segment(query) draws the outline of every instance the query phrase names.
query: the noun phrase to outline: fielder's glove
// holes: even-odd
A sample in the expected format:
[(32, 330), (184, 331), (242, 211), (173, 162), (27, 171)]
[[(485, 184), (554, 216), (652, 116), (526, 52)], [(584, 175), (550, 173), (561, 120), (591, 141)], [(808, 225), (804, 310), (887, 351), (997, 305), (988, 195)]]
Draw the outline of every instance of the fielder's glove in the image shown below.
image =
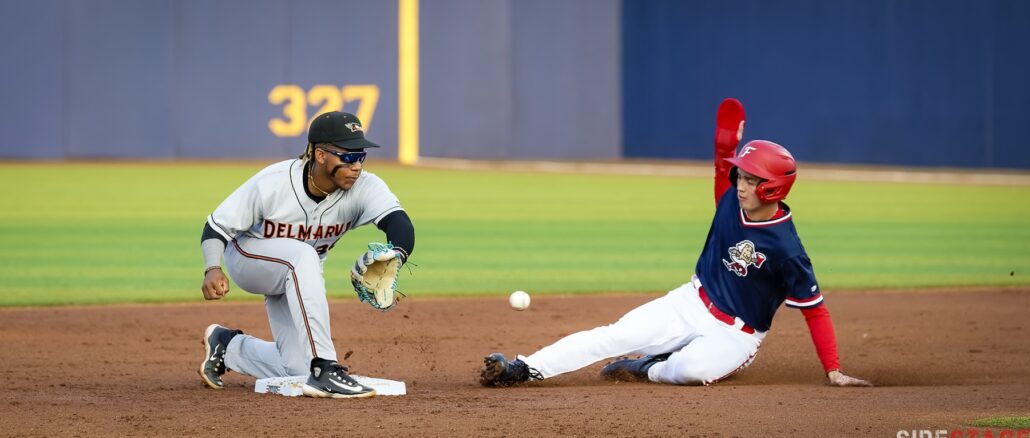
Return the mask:
[(369, 250), (358, 258), (351, 272), (352, 284), (359, 300), (367, 303), (376, 309), (384, 312), (390, 309), (396, 304), (397, 282), (398, 273), (403, 261), (402, 257), (398, 251), (393, 249), (393, 245), (374, 242), (368, 245)]

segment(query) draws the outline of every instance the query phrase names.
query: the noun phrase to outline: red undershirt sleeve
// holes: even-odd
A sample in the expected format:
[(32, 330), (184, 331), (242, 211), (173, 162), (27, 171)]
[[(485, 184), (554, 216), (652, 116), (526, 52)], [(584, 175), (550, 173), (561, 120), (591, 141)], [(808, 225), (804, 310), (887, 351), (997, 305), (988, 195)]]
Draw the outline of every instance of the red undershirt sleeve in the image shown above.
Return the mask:
[(800, 309), (805, 317), (811, 336), (814, 345), (825, 372), (840, 369), (840, 364), (834, 329), (830, 315), (825, 305), (821, 305), (811, 308), (806, 308)]
[(732, 165), (724, 160), (726, 158), (731, 158), (735, 155), (733, 150), (729, 150), (722, 153), (716, 148), (714, 163), (715, 170), (714, 183), (714, 194), (716, 206), (723, 195), (732, 185), (729, 178), (730, 172)]

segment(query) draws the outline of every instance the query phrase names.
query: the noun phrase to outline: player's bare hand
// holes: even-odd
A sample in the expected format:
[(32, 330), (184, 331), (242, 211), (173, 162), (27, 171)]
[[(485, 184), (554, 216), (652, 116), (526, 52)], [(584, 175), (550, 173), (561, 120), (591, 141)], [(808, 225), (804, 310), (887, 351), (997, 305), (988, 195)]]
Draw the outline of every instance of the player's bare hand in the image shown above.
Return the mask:
[(833, 386), (844, 387), (870, 387), (874, 385), (871, 382), (843, 374), (840, 370), (833, 370), (828, 373), (827, 376), (829, 380), (829, 384)]
[(223, 298), (229, 291), (229, 283), (227, 278), (221, 269), (212, 269), (206, 272), (202, 288), (203, 295), (206, 300), (217, 300)]

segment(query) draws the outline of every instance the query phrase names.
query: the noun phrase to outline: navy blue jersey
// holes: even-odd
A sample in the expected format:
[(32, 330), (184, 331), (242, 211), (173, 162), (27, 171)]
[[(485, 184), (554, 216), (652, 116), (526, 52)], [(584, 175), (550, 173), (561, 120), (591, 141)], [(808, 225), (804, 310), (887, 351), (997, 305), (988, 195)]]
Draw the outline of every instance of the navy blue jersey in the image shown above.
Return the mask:
[(795, 229), (789, 207), (781, 203), (785, 215), (768, 221), (754, 222), (748, 220), (739, 205), (736, 190), (730, 189), (724, 193), (718, 204), (708, 236), (695, 270), (709, 298), (719, 310), (739, 318), (756, 330), (767, 331), (778, 308), (785, 302), (789, 307), (804, 308), (814, 307), (822, 304), (822, 297), (809, 259)]

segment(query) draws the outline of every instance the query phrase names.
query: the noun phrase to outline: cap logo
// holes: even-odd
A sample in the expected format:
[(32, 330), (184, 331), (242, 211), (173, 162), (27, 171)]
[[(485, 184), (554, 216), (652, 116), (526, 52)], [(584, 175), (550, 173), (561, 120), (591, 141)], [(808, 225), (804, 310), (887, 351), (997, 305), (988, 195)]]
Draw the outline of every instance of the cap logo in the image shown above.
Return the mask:
[(364, 130), (360, 124), (358, 123), (350, 122), (352, 123), (346, 123), (344, 126), (348, 128), (351, 132), (360, 132), (364, 133)]
[(747, 155), (752, 152), (758, 150), (755, 147), (746, 145), (741, 151), (741, 152), (738, 157), (743, 157)]

